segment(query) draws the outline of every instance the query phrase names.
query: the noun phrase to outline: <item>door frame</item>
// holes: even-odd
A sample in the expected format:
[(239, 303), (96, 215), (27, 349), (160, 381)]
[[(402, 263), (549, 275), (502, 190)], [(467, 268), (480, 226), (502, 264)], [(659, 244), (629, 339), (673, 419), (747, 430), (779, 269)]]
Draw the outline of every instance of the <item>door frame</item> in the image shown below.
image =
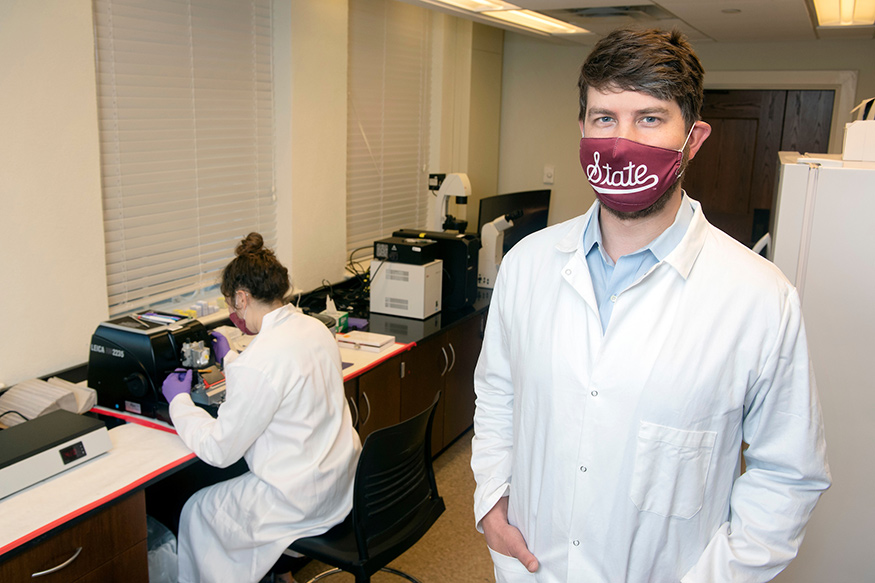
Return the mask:
[(829, 154), (841, 154), (843, 148), (845, 124), (852, 121), (851, 111), (855, 106), (858, 72), (853, 70), (769, 71), (710, 71), (705, 74), (704, 89), (744, 90), (803, 90), (808, 89), (833, 90), (835, 96), (829, 138)]

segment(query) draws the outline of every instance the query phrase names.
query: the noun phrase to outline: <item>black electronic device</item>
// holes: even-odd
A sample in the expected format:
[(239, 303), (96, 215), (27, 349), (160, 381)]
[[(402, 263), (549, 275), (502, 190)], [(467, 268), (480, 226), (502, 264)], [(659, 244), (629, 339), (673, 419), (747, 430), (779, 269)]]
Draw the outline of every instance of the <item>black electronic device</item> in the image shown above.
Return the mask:
[(463, 234), (450, 232), (420, 231), (412, 229), (404, 229), (393, 232), (393, 237), (429, 239), (437, 242), (437, 258), (443, 261), (442, 310), (453, 309), (460, 309), (473, 304), (477, 297), (477, 281), (480, 240), (478, 236), (470, 234)]
[(193, 376), (192, 398), (196, 403), (215, 413), (215, 408), (224, 399), (224, 375), (211, 355), (211, 339), (207, 330), (199, 320), (178, 315), (158, 312), (145, 312), (120, 317), (101, 323), (92, 336), (90, 345), (87, 381), (88, 386), (96, 390), (98, 404), (105, 407), (169, 421), (168, 404), (161, 393), (162, 383), (169, 373), (179, 367), (196, 370)]
[(391, 237), (374, 241), (374, 257), (379, 260), (418, 265), (424, 265), (435, 261), (438, 257), (438, 242), (432, 239), (397, 237)]
[(504, 232), (502, 255), (523, 238), (528, 235), (547, 226), (548, 219), (551, 190), (545, 189), (510, 193), (482, 198), (479, 204), (479, 212), (477, 233), (482, 233), (483, 226), (500, 216), (517, 211), (522, 211), (521, 215), (513, 218), (513, 225)]

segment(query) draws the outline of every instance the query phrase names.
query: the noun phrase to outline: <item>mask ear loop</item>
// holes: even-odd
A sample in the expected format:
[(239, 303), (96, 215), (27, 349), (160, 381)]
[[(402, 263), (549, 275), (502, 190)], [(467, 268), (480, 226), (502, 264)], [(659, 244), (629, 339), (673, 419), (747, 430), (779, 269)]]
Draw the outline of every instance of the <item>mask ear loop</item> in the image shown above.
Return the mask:
[(694, 128), (695, 128), (696, 122), (694, 122), (694, 123), (691, 127), (687, 135), (684, 143), (680, 149), (677, 151), (683, 152), (688, 142)]
[[(243, 315), (241, 317), (243, 324), (244, 328), (247, 328), (245, 323), (245, 319), (248, 308), (248, 304), (244, 309)], [(239, 310), (238, 302), (236, 300), (236, 295), (235, 297), (235, 310)], [(245, 298), (245, 296), (246, 292), (242, 290), (237, 290), (243, 293)]]
[[(239, 306), (235, 295), (235, 310), (239, 310)], [(248, 304), (244, 309), (244, 313), (242, 317), (245, 320), (246, 311), (248, 310)], [(242, 290), (237, 290), (243, 293), (245, 298), (245, 296), (246, 292)]]
[[(683, 159), (684, 151), (694, 128), (695, 128), (696, 122), (694, 122), (689, 131), (686, 138), (684, 143), (678, 151), (681, 155), (681, 162)], [(680, 172), (676, 172), (676, 178), (679, 179), (684, 173), (685, 169), (681, 170), (679, 165)]]

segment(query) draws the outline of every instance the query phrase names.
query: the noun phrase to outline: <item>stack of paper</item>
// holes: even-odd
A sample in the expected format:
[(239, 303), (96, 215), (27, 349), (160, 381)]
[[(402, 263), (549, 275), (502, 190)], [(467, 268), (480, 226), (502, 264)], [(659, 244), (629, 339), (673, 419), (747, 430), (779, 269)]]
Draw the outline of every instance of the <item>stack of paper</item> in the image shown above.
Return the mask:
[(83, 383), (78, 385), (57, 377), (50, 377), (47, 382), (52, 385), (67, 389), (73, 392), (76, 400), (77, 406), (76, 412), (81, 414), (89, 410), (95, 406), (97, 401), (97, 392)]
[(36, 379), (21, 382), (4, 392), (0, 397), (0, 422), (11, 427), (55, 410), (62, 409), (76, 413), (81, 413), (93, 407), (96, 397), (96, 393), (88, 387), (80, 387), (58, 378), (53, 378), (48, 382)]
[(375, 333), (364, 332), (356, 330), (346, 333), (340, 333), (336, 336), (339, 347), (344, 348), (358, 349), (373, 352), (379, 352), (391, 345), (396, 341), (394, 336)]

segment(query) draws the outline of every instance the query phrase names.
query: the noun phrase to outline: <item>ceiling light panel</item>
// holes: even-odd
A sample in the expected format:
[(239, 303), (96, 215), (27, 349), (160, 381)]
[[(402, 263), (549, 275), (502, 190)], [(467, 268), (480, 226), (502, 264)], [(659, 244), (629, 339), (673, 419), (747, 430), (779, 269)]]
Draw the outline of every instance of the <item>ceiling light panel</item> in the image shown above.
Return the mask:
[(875, 0), (813, 0), (819, 25), (823, 27), (844, 26), (870, 26), (875, 24)]
[(436, 4), (442, 4), (477, 13), (489, 10), (511, 10), (518, 9), (518, 6), (499, 0), (432, 0), (431, 3)]
[(502, 10), (500, 11), (488, 11), (481, 13), (486, 16), (552, 35), (575, 34), (582, 34), (590, 32), (585, 29), (534, 11), (526, 10)]

